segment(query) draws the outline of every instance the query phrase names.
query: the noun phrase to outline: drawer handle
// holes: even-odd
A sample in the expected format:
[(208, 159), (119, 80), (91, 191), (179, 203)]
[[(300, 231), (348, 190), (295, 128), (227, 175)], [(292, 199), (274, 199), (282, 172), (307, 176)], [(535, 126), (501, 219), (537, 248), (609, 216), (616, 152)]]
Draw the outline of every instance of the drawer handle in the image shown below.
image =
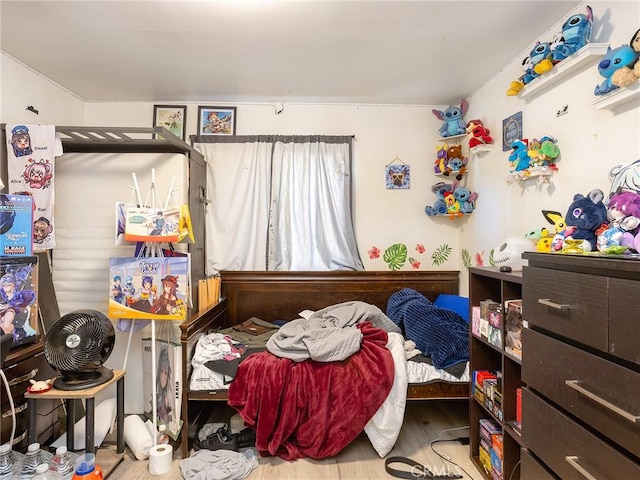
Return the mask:
[(14, 379), (9, 380), (9, 386), (13, 386), (31, 379), (35, 377), (36, 376), (38, 372), (38, 368), (35, 368), (26, 374), (22, 375), (23, 376), (12, 378)]
[(559, 310), (568, 310), (570, 309), (570, 305), (566, 304), (560, 304), (553, 302), (549, 299), (538, 299), (538, 303)]
[(579, 464), (578, 459), (580, 457), (574, 456), (565, 456), (565, 460), (576, 470), (588, 480), (598, 480), (596, 476), (591, 475), (586, 469)]
[(609, 402), (603, 399), (592, 392), (579, 385), (579, 380), (565, 380), (566, 385), (589, 398), (599, 404), (628, 420), (633, 423), (637, 423), (640, 422), (640, 416), (636, 416)]

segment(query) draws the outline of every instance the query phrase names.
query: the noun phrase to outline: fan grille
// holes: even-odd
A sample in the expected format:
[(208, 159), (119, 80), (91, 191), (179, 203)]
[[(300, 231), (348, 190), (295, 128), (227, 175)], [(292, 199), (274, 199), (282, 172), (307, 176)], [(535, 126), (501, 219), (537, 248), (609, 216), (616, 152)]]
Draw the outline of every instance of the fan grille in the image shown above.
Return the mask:
[(115, 343), (115, 332), (111, 321), (101, 312), (94, 310), (77, 310), (61, 317), (50, 329), (46, 337), (44, 352), (48, 362), (55, 368), (61, 371), (66, 372), (89, 368), (97, 368), (107, 360)]

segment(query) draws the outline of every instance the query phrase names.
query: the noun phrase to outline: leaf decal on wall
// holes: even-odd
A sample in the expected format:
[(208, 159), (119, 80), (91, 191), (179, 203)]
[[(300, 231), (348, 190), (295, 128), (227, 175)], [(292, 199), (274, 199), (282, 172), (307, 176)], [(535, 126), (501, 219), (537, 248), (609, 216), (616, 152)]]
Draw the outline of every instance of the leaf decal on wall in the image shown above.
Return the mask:
[(383, 260), (388, 264), (390, 270), (400, 270), (404, 265), (407, 259), (408, 250), (406, 244), (399, 243), (391, 246), (386, 249), (383, 256)]
[(463, 266), (468, 269), (471, 265), (471, 260), (472, 262), (471, 256), (468, 250), (464, 249), (462, 249), (461, 254)]
[(496, 266), (494, 262), (494, 249), (492, 249), (489, 254), (489, 263), (490, 265), (495, 267)]
[(448, 260), (448, 258), (452, 251), (452, 248), (447, 245), (449, 244), (442, 244), (431, 256), (434, 265), (440, 266), (443, 263)]

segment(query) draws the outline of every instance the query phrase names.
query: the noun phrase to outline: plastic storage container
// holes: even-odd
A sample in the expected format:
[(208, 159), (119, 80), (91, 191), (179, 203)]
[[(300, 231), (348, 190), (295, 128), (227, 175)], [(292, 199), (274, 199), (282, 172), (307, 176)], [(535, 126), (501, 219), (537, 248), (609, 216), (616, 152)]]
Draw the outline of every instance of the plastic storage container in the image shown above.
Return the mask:
[(57, 447), (55, 455), (52, 458), (49, 463), (50, 470), (60, 473), (62, 476), (63, 480), (70, 480), (75, 472), (76, 462), (78, 456), (72, 453), (68, 452), (66, 446), (61, 446)]
[(103, 480), (103, 474), (101, 468), (96, 463), (96, 458), (94, 453), (88, 453), (78, 457), (76, 461), (76, 470), (72, 478), (74, 480)]
[(44, 463), (46, 464), (41, 464), (36, 467), (36, 472), (32, 479), (33, 480), (62, 480), (63, 477), (57, 472), (49, 470), (49, 463)]

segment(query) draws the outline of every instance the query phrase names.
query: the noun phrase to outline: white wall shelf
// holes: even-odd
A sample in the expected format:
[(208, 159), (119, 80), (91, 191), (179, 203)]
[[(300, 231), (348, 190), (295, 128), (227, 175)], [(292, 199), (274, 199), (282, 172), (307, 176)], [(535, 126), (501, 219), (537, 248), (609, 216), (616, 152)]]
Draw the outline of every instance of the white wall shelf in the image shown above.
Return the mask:
[(438, 142), (448, 142), (454, 140), (459, 143), (463, 138), (467, 136), (466, 132), (465, 134), (453, 135), (455, 136), (442, 137), (438, 139)]
[(605, 95), (597, 97), (592, 102), (596, 109), (601, 109), (605, 108), (613, 110), (619, 106), (636, 98), (640, 98), (640, 80), (637, 80), (635, 83), (627, 87), (617, 89)]
[(533, 98), (572, 75), (596, 63), (607, 51), (609, 43), (589, 43), (574, 54), (566, 59), (555, 65), (551, 71), (538, 77), (523, 87), (519, 93), (518, 98), (529, 100)]

